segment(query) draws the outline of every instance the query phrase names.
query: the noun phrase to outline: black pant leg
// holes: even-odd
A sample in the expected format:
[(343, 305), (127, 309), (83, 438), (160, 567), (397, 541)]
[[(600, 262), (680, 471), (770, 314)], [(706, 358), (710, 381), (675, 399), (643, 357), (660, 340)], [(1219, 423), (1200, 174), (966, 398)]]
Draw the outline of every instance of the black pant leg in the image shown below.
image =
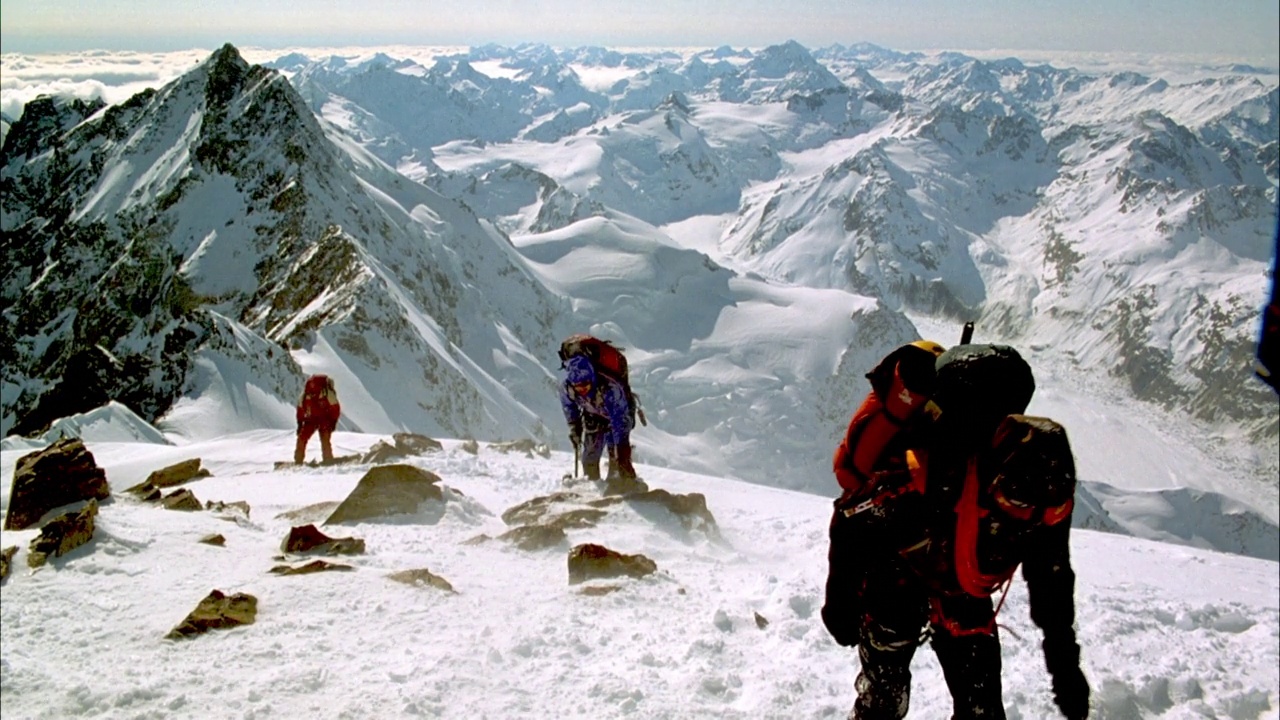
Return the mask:
[(932, 645), (941, 665), (947, 685), (953, 699), (953, 720), (1005, 720), (1006, 716), (1003, 704), (1001, 677), (1002, 662), (999, 636), (997, 632), (966, 635), (955, 637), (942, 628), (934, 628)]
[(922, 632), (927, 622), (927, 598), (922, 588), (911, 578), (896, 573), (871, 571), (863, 597), (866, 614), (863, 619), (859, 653), (861, 668), (855, 683), (857, 697), (850, 717), (854, 720), (900, 720), (906, 716), (909, 706), (911, 678), (910, 663), (921, 640)]

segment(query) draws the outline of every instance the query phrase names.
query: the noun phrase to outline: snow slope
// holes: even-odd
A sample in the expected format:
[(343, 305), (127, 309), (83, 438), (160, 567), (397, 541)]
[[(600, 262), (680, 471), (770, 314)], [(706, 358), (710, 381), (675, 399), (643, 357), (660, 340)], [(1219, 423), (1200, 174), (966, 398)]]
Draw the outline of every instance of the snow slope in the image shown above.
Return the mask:
[[(467, 544), (468, 539), (507, 531), (500, 514), (520, 502), (566, 489), (593, 496), (597, 489), (562, 484), (572, 457), (505, 454), (483, 444), (475, 455), (448, 439), (442, 451), (409, 459), (466, 496), (441, 513), (322, 528), (329, 536), (365, 538), (368, 554), (330, 559), (357, 569), (284, 578), (268, 574), (290, 527), (323, 518), (315, 509), (290, 522), (279, 514), (346, 497), (368, 466), (271, 471), (293, 443), (287, 431), (257, 430), (181, 446), (119, 439), (126, 415), (87, 427), (86, 436), (116, 495), (101, 509), (94, 541), (32, 573), (21, 550), (1, 596), (0, 689), (5, 718), (401, 717), (480, 718), (842, 718), (852, 704), (857, 656), (831, 642), (820, 622), (829, 501), (824, 497), (646, 466), (638, 468), (652, 487), (704, 494), (720, 533), (690, 532), (663, 511), (637, 506), (616, 510), (595, 529), (568, 530), (568, 546), (526, 553), (498, 540)], [(1276, 718), (1280, 703), (1280, 574), (1273, 562), (1077, 529), (1072, 539), (1084, 667), (1094, 689), (1093, 718)], [(1028, 619), (1024, 584), (1017, 582), (1002, 613), (1005, 699), (1010, 718), (1055, 718), (1037, 632)], [(213, 475), (188, 485), (201, 501), (248, 501), (251, 519), (229, 521), (212, 512), (177, 513), (142, 504), (121, 492), (156, 468), (196, 456)], [(566, 583), (566, 549), (583, 541), (654, 559), (660, 571), (644, 579), (587, 583), (621, 589), (593, 597)], [(256, 624), (179, 642), (164, 636), (213, 588), (253, 594), (259, 601)], [(915, 657), (912, 719), (949, 718), (950, 705), (937, 663), (926, 648)], [(389, 572), (424, 567), (450, 581), (457, 594), (391, 582)], [(381, 437), (339, 431), (337, 453), (363, 452)], [(0, 473), (9, 477), (25, 442), (10, 438), (0, 458)], [(25, 546), (35, 531), (5, 532), (2, 544)], [(225, 548), (195, 542), (209, 532), (226, 536)]]

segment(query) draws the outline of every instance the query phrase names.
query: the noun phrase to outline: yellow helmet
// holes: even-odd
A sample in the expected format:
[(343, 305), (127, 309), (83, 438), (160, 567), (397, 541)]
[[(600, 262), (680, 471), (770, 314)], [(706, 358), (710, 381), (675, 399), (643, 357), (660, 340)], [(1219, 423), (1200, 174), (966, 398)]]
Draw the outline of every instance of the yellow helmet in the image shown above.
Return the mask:
[(930, 340), (924, 340), (922, 339), (909, 343), (910, 346), (920, 348), (930, 352), (935, 356), (939, 356), (945, 352), (946, 348), (938, 343)]

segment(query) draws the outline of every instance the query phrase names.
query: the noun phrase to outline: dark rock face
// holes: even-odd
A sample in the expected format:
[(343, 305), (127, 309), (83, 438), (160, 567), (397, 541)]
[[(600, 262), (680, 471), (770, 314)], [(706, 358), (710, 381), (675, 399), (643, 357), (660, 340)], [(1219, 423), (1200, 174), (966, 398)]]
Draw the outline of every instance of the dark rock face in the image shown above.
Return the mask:
[(279, 565), (271, 568), (270, 573), (283, 576), (309, 574), (328, 571), (353, 571), (355, 568), (349, 565), (338, 563), (332, 563), (322, 560), (317, 559), (300, 566)]
[(91, 499), (104, 500), (111, 494), (104, 470), (97, 466), (93, 456), (78, 438), (63, 438), (41, 451), (34, 452), (19, 458), (15, 467), (9, 507), (6, 515), (4, 528), (8, 530), (21, 530), (35, 525), (46, 512), (65, 505)]
[(191, 491), (187, 489), (181, 489), (159, 499), (161, 503), (166, 509), (182, 511), (200, 511), (204, 507)]
[(314, 553), (328, 555), (336, 555), (343, 554), (348, 555), (361, 554), (365, 553), (365, 543), (363, 539), (355, 538), (332, 538), (322, 533), (313, 524), (292, 528), (289, 534), (282, 543), (281, 550), (286, 553)]
[(18, 546), (12, 546), (3, 549), (0, 553), (0, 581), (6, 580), (10, 572), (12, 558), (18, 550)]
[(445, 496), (440, 486), (441, 477), (411, 465), (398, 464), (373, 467), (367, 472), (348, 496), (325, 521), (326, 525), (373, 520), (398, 515), (414, 514), (427, 502), (445, 503)]
[(166, 635), (166, 639), (178, 639), (196, 636), (214, 629), (222, 629), (251, 624), (256, 621), (257, 597), (239, 592), (229, 596), (215, 589), (178, 625)]
[(575, 546), (569, 553), (568, 562), (569, 584), (577, 584), (593, 579), (626, 576), (640, 578), (656, 572), (657, 566), (654, 561), (640, 554), (630, 555), (617, 552), (600, 545), (587, 543)]
[(79, 511), (65, 514), (51, 520), (41, 529), (41, 533), (31, 543), (27, 558), (29, 567), (36, 568), (45, 564), (50, 556), (59, 557), (88, 542), (93, 537), (98, 506), (96, 500), (90, 500), (88, 504)]
[(201, 458), (191, 458), (150, 473), (144, 484), (160, 488), (172, 487), (184, 484), (193, 480), (211, 476), (211, 472), (201, 467)]

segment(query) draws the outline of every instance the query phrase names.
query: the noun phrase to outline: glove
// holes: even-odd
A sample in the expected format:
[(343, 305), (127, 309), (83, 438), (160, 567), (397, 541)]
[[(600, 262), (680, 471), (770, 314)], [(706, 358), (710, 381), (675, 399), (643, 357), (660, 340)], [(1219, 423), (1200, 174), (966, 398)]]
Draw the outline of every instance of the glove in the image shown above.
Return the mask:
[(1089, 709), (1090, 688), (1084, 675), (1080, 668), (1076, 667), (1053, 675), (1052, 684), (1055, 703), (1068, 720), (1084, 720), (1088, 717)]
[(1090, 692), (1088, 683), (1079, 665), (1079, 646), (1071, 635), (1046, 637), (1042, 645), (1045, 654), (1046, 666), (1052, 678), (1052, 686), (1055, 703), (1068, 720), (1084, 720), (1088, 717)]

